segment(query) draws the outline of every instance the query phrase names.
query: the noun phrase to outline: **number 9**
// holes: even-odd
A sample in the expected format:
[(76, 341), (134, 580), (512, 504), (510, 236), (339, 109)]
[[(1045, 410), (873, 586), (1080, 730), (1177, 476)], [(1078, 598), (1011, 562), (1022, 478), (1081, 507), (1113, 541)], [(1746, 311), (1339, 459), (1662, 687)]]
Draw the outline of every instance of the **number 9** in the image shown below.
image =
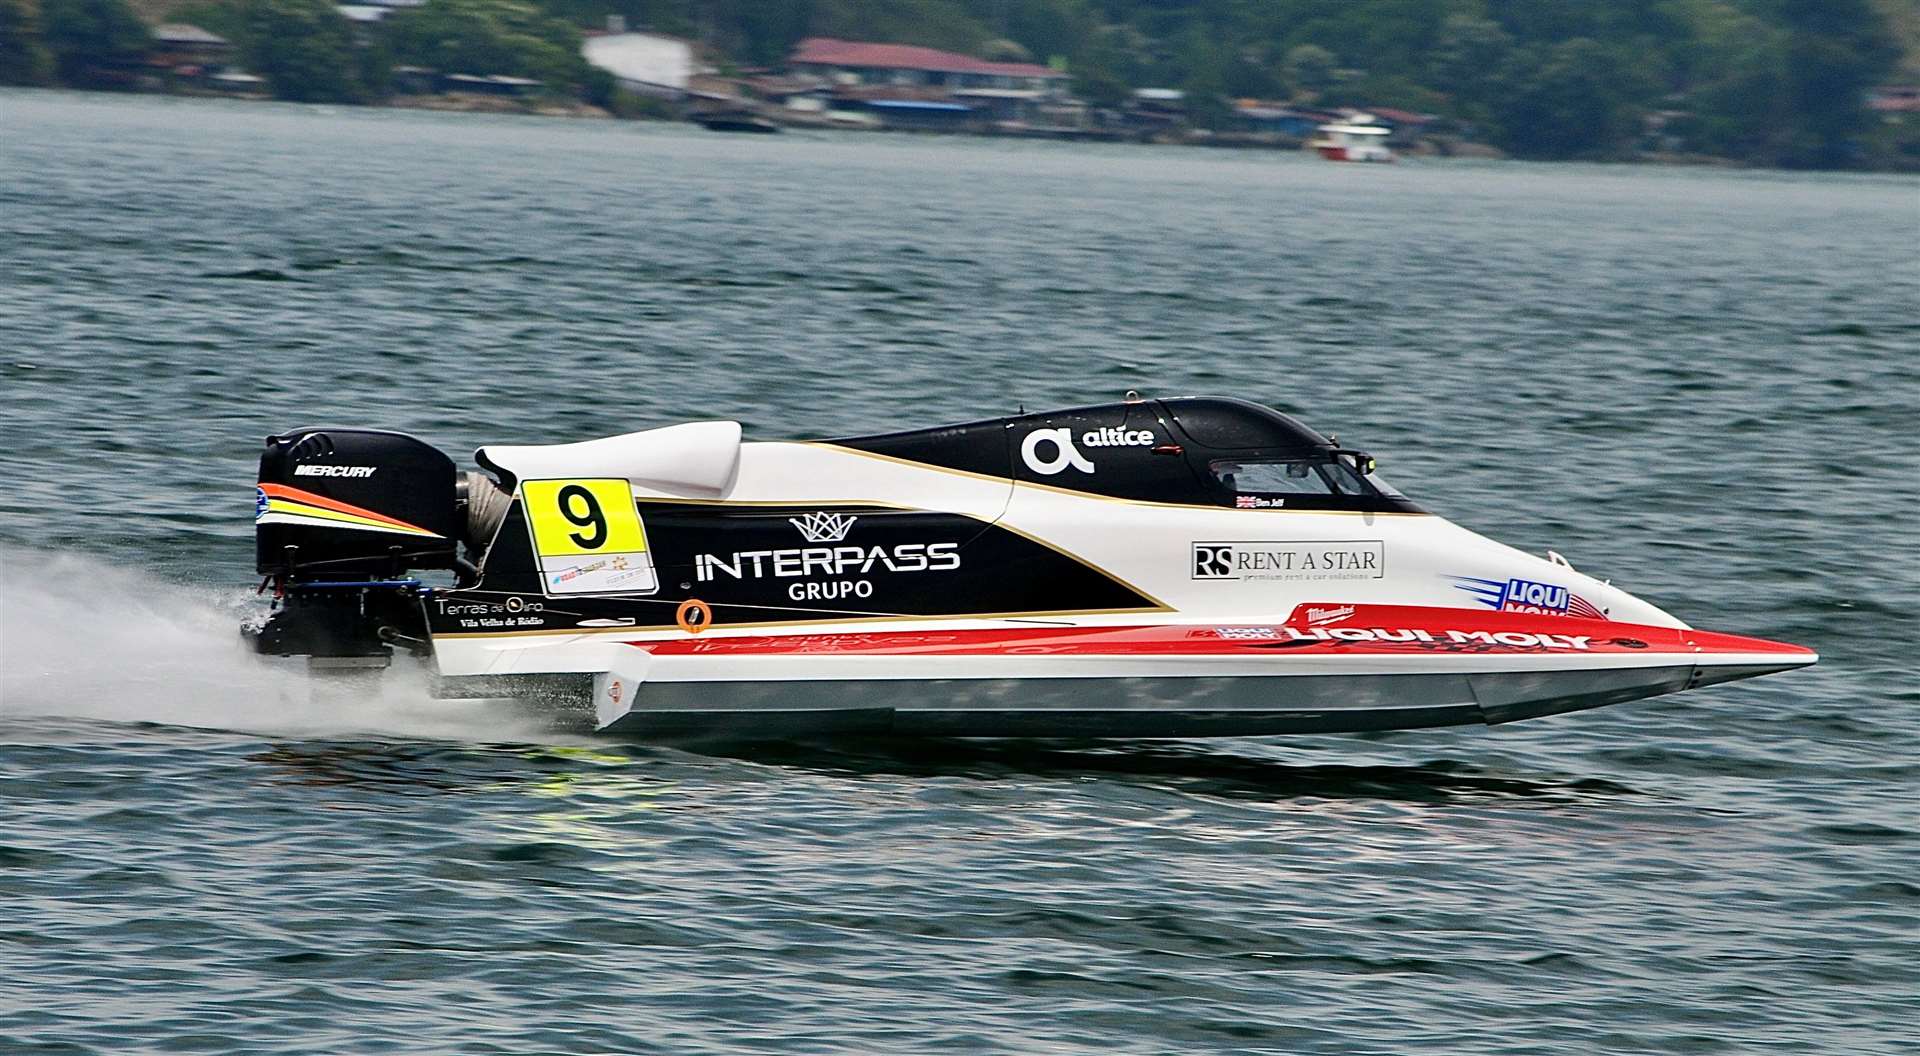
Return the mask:
[[(589, 550), (598, 548), (605, 543), (608, 537), (608, 527), (603, 513), (596, 499), (588, 489), (578, 485), (567, 485), (559, 490), (556, 497), (559, 512), (569, 522), (583, 529), (591, 529), (590, 533), (570, 533), (569, 537), (576, 545)], [(584, 509), (576, 509), (576, 498)]]

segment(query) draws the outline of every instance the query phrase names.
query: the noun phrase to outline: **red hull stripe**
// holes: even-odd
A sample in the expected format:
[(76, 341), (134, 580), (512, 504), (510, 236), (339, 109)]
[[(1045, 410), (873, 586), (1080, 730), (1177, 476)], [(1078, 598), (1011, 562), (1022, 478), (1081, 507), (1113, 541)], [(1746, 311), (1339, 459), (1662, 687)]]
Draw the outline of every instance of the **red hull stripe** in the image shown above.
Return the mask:
[(1124, 627), (1023, 628), (788, 634), (630, 642), (659, 655), (932, 655), (1244, 656), (1264, 654), (1362, 655), (1503, 654), (1761, 654), (1785, 658), (1811, 656), (1812, 651), (1794, 645), (1725, 634), (1554, 616), (1424, 607), (1316, 604), (1299, 606), (1291, 618), (1280, 624), (1161, 625)]

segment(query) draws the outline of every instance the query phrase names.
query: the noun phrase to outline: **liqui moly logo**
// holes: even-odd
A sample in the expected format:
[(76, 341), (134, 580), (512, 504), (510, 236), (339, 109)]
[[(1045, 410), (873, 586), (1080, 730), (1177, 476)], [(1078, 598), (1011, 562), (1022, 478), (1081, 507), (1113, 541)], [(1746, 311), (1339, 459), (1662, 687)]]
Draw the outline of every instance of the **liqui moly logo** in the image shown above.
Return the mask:
[(1472, 595), (1481, 603), (1498, 611), (1570, 616), (1592, 619), (1605, 619), (1606, 615), (1589, 602), (1562, 586), (1518, 578), (1500, 580), (1453, 576), (1456, 588)]
[(1415, 643), (1460, 646), (1535, 648), (1555, 650), (1585, 651), (1590, 649), (1591, 636), (1581, 636), (1511, 631), (1430, 630), (1414, 628), (1314, 627), (1304, 629), (1284, 626), (1277, 629), (1285, 640), (1298, 641)]
[(1512, 579), (1507, 582), (1500, 608), (1504, 611), (1547, 613), (1563, 613), (1568, 611), (1570, 592), (1567, 588), (1528, 580)]

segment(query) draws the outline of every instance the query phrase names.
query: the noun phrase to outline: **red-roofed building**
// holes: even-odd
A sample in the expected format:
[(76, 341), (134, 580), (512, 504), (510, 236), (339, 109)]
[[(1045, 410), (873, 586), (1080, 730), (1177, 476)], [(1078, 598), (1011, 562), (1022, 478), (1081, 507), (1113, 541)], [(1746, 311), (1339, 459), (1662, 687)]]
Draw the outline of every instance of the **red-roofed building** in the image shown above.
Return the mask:
[(991, 62), (965, 55), (910, 45), (855, 42), (814, 36), (801, 40), (787, 61), (790, 73), (813, 76), (838, 84), (874, 84), (935, 87), (949, 89), (1012, 89), (1051, 93), (1065, 90), (1068, 75), (1045, 66), (1028, 63)]
[(1908, 113), (1920, 113), (1920, 86), (1883, 86), (1868, 92), (1868, 109), (1885, 114)]

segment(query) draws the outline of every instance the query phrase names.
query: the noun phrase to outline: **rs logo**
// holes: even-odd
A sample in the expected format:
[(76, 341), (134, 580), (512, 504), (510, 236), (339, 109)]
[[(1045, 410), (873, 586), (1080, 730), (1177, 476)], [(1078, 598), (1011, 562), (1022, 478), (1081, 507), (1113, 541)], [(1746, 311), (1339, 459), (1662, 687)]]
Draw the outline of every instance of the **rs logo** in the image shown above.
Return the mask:
[[(1075, 447), (1071, 431), (1065, 428), (1031, 430), (1024, 438), (1021, 447), (1022, 458), (1028, 468), (1038, 474), (1050, 476), (1060, 473), (1070, 466), (1089, 475), (1095, 472), (1095, 465)], [(1043, 460), (1038, 453), (1042, 442), (1053, 444), (1054, 450), (1052, 456)]]
[(1233, 578), (1234, 548), (1231, 544), (1194, 543), (1192, 548), (1193, 566), (1192, 576), (1196, 579), (1224, 579)]

